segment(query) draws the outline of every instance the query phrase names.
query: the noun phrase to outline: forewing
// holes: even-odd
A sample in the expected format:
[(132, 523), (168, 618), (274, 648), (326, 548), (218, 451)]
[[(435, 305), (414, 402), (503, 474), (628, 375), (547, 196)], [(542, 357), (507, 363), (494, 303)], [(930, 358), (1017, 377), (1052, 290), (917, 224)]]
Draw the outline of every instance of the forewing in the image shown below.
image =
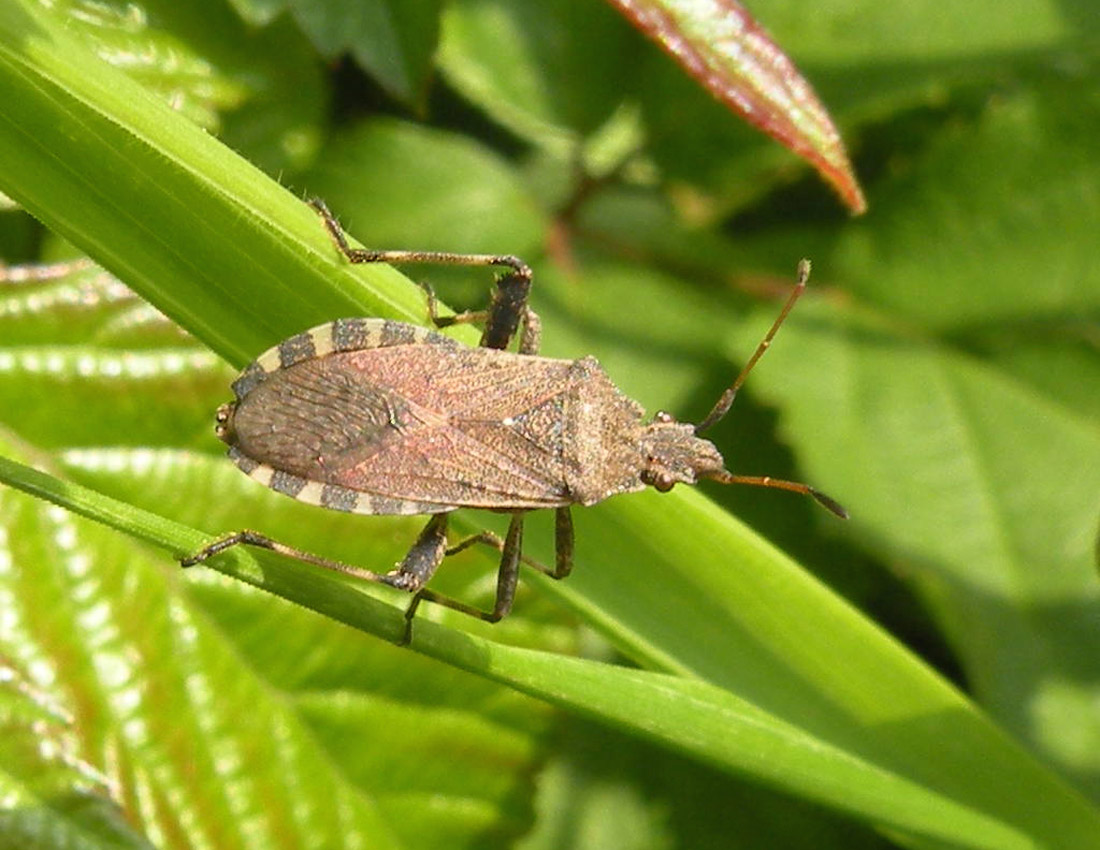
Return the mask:
[(385, 392), (387, 421), (370, 441), (348, 451), (338, 469), (328, 469), (331, 483), (392, 498), (489, 508), (533, 508), (563, 505), (571, 502), (566, 484), (569, 472), (564, 445), (564, 423), (574, 376), (573, 362), (516, 355), (484, 349), (400, 346), (341, 355), (349, 373), (357, 376), (357, 384)]

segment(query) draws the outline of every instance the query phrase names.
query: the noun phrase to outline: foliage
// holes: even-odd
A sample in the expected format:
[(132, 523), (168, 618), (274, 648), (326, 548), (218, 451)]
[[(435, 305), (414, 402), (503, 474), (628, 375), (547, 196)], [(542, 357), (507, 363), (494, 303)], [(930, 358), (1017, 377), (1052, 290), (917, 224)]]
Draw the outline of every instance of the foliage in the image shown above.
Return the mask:
[[(1095, 560), (1100, 501), (1100, 275), (1093, 257), (1100, 216), (1098, 25), (1088, 3), (875, 4), (864, 0), (756, 2), (751, 11), (798, 64), (847, 137), (870, 209), (852, 220), (803, 162), (738, 121), (607, 4), (510, 0), (217, 0), (118, 2), (8, 0), (0, 5), (0, 188), (52, 230), (48, 236), (20, 212), (0, 212), (0, 254), (10, 263), (73, 257), (70, 242), (128, 285), (83, 262), (60, 278), (27, 282), (13, 266), (0, 282), (0, 480), (19, 489), (0, 489), (0, 845), (24, 847), (731, 847), (1100, 847), (1100, 597)], [(330, 515), (260, 489), (224, 461), (209, 422), (236, 368), (288, 334), (344, 314), (424, 319), (423, 294), (396, 270), (343, 265), (302, 195), (322, 195), (360, 242), (376, 247), (506, 251), (532, 263), (547, 355), (595, 354), (628, 395), (697, 422), (768, 327), (803, 255), (816, 270), (806, 295), (713, 437), (735, 471), (809, 480), (850, 509), (845, 525), (790, 493), (712, 486), (630, 496), (577, 512), (577, 568), (568, 581), (528, 580), (511, 619), (492, 628), (425, 605), (412, 650), (394, 648), (404, 598), (280, 559), (241, 552), (184, 574), (172, 560), (220, 531), (251, 526), (298, 546), (375, 567), (400, 559), (419, 521)], [(471, 601), (491, 599), (493, 554), (472, 549), (446, 563), (438, 586)], [(483, 303), (485, 275), (413, 268), (452, 303)], [(551, 558), (551, 526), (533, 516), (527, 548), (539, 560)], [(468, 532), (500, 518), (460, 515)]]

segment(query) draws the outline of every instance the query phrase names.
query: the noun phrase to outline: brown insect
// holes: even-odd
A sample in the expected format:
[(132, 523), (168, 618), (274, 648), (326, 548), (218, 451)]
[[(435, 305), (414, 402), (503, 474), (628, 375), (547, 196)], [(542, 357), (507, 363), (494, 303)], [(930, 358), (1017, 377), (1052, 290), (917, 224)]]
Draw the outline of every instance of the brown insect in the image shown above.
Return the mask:
[[(641, 405), (621, 394), (592, 356), (573, 361), (538, 357), (540, 322), (528, 305), (531, 270), (517, 257), (353, 249), (322, 201), (312, 201), (343, 256), (350, 262), (423, 262), (504, 267), (487, 311), (439, 318), (434, 297), (428, 289), (429, 316), (437, 327), (468, 321), (485, 321), (480, 348), (470, 348), (430, 330), (397, 321), (365, 318), (341, 319), (291, 337), (258, 357), (232, 385), (237, 400), (218, 408), (216, 432), (241, 470), (262, 484), (304, 502), (356, 514), (433, 515), (405, 558), (391, 572), (379, 573), (298, 550), (247, 529), (222, 538), (181, 562), (188, 567), (239, 543), (266, 548), (300, 560), (415, 593), (406, 613), (405, 644), (410, 640), (412, 619), (421, 601), (430, 600), (490, 622), (500, 621), (512, 608), (521, 560), (557, 579), (570, 574), (575, 539), (569, 509), (651, 486), (661, 491), (703, 479), (784, 489), (810, 495), (842, 519), (848, 515), (834, 500), (802, 483), (729, 473), (715, 445), (697, 435), (725, 416), (738, 390), (805, 288), (811, 266), (800, 262), (797, 282), (781, 313), (740, 374), (699, 425), (680, 423), (663, 411), (646, 423)], [(495, 605), (487, 612), (424, 587), (444, 558), (480, 541), (501, 550)], [(523, 522), (526, 511), (556, 509), (556, 560), (553, 569), (521, 557)], [(505, 540), (487, 531), (447, 547), (447, 513), (463, 506), (512, 514)], [(503, 351), (519, 333), (518, 353)]]

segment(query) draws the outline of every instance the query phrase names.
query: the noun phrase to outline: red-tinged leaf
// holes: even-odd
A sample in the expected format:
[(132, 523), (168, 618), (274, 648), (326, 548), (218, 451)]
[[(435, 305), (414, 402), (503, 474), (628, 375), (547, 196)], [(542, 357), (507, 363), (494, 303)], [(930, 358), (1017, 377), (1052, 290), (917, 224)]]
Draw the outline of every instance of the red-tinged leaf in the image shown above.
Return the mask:
[(761, 26), (734, 0), (610, 0), (638, 27), (674, 57), (686, 71), (735, 112), (814, 165), (817, 170), (837, 190), (845, 204), (855, 213), (862, 213), (867, 206), (837, 129), (807, 81)]

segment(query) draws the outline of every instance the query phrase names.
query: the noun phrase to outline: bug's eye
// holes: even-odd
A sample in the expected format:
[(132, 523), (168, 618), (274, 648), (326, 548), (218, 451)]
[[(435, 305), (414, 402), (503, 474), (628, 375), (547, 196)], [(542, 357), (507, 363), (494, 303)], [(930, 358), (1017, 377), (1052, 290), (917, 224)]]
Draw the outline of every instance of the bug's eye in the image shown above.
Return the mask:
[(676, 422), (675, 417), (667, 411), (662, 410), (655, 413), (653, 420), (654, 423), (666, 424)]
[(660, 492), (667, 492), (675, 485), (676, 479), (668, 472), (660, 469), (659, 457), (651, 455), (647, 457), (647, 466), (642, 472), (640, 477), (643, 483), (654, 488)]
[(671, 490), (676, 483), (672, 476), (666, 473), (662, 473), (655, 476), (652, 485), (658, 492), (667, 492)]

